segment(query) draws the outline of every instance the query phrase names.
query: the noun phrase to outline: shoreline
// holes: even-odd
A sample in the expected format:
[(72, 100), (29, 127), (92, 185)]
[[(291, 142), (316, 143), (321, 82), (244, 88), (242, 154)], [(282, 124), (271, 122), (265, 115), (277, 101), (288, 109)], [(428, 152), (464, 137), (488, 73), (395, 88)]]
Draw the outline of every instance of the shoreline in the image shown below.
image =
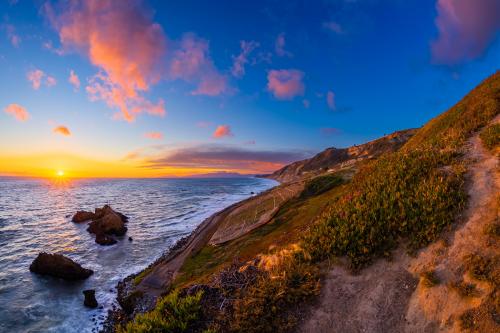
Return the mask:
[[(181, 238), (168, 248), (156, 259), (143, 269), (136, 273), (130, 274), (119, 281), (115, 287), (117, 291), (116, 298), (118, 305), (113, 303), (112, 308), (108, 310), (106, 317), (98, 331), (104, 333), (108, 333), (115, 332), (114, 328), (118, 324), (123, 324), (133, 319), (137, 314), (146, 312), (153, 309), (158, 298), (168, 291), (171, 283), (175, 278), (182, 265), (189, 255), (199, 250), (206, 245), (216, 230), (223, 218), (239, 207), (256, 198), (264, 195), (281, 185), (281, 182), (270, 178), (263, 178), (276, 181), (276, 185), (256, 194), (225, 207), (206, 218), (188, 235)], [(153, 273), (156, 268), (167, 280), (158, 286), (158, 281), (144, 281)], [(149, 271), (136, 286), (134, 281), (137, 277)], [(142, 293), (138, 298), (138, 293)]]

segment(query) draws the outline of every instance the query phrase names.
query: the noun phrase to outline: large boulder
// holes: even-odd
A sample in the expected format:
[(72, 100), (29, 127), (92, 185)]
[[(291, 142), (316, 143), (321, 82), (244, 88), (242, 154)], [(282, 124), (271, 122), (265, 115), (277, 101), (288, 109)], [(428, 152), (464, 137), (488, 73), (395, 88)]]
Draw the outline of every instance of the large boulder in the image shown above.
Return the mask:
[(93, 308), (97, 308), (98, 307), (98, 303), (95, 297), (95, 290), (84, 290), (83, 293), (85, 298), (84, 301), (84, 305), (87, 307)]
[(68, 280), (79, 280), (87, 278), (94, 273), (92, 270), (83, 268), (82, 266), (70, 259), (60, 254), (52, 254), (41, 252), (32, 263), (29, 268), (31, 272), (43, 275), (48, 275)]
[(112, 245), (116, 243), (117, 243), (116, 239), (103, 233), (99, 233), (97, 234), (96, 235), (95, 242), (98, 244), (107, 246), (108, 245)]
[(95, 214), (93, 212), (83, 211), (78, 211), (73, 215), (72, 220), (72, 222), (79, 223), (94, 219), (95, 218)]
[(119, 215), (114, 212), (109, 212), (105, 214), (105, 215), (98, 219), (93, 220), (89, 225), (87, 230), (91, 233), (98, 234), (113, 234), (119, 236), (121, 236), (125, 234), (127, 230), (125, 223)]

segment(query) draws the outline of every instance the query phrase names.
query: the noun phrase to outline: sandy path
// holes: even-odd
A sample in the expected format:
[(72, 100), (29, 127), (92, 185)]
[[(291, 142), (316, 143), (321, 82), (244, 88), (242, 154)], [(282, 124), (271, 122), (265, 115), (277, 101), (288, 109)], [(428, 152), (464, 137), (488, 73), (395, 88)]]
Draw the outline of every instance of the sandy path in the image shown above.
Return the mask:
[[(409, 258), (402, 249), (395, 252), (393, 261), (380, 260), (356, 275), (351, 274), (343, 268), (338, 266), (333, 267), (326, 276), (319, 301), (313, 308), (310, 314), (299, 327), (298, 332), (317, 333), (348, 333), (367, 332), (371, 333), (430, 332), (460, 332), (457, 317), (467, 309), (477, 306), (483, 301), (481, 297), (470, 300), (464, 300), (446, 286), (447, 282), (463, 278), (464, 273), (460, 269), (463, 256), (470, 253), (492, 253), (500, 254), (498, 246), (489, 246), (483, 231), (484, 225), (493, 221), (499, 217), (495, 199), (500, 192), (500, 178), (498, 174), (498, 159), (484, 149), (478, 135), (474, 135), (468, 142), (467, 157), (473, 161), (469, 169), (468, 206), (464, 215), (464, 222), (447, 236), (447, 242), (436, 242), (420, 252), (417, 258)], [(421, 271), (434, 268), (442, 282), (438, 287), (426, 288), (418, 285), (418, 277)], [(484, 298), (487, 286), (477, 284)], [(499, 123), (500, 115), (494, 121)]]

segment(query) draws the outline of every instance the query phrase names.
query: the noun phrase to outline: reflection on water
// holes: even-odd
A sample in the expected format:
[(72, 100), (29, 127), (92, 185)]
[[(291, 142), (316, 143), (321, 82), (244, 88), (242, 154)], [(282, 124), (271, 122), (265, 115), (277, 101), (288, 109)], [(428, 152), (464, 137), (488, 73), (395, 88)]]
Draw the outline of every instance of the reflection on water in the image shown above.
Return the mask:
[[(90, 332), (103, 317), (115, 298), (113, 288), (120, 279), (145, 267), (178, 239), (192, 231), (203, 219), (224, 207), (249, 196), (251, 192), (260, 192), (275, 185), (275, 181), (253, 178), (219, 179), (203, 179), (69, 180), (63, 177), (47, 180), (0, 178), (0, 332)], [(111, 204), (113, 208), (129, 216), (128, 231), (115, 246), (103, 247), (94, 243), (94, 237), (86, 231), (86, 224), (75, 224), (70, 221), (72, 214), (79, 209), (92, 210), (105, 204)], [(88, 280), (72, 283), (31, 274), (28, 269), (30, 263), (40, 251), (65, 254), (95, 272)], [(104, 309), (84, 309), (82, 289), (96, 289), (96, 297)], [(133, 242), (127, 240), (131, 235)]]

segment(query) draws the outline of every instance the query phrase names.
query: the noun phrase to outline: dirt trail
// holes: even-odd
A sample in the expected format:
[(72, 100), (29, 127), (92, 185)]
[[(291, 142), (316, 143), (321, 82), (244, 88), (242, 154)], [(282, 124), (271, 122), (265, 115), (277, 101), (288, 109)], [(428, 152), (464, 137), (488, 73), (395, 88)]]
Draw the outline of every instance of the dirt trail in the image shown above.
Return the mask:
[[(365, 332), (373, 333), (428, 332), (461, 332), (457, 317), (465, 310), (480, 305), (488, 291), (488, 284), (476, 283), (481, 295), (470, 299), (461, 298), (446, 285), (450, 282), (468, 278), (463, 271), (461, 261), (464, 255), (472, 253), (489, 254), (500, 254), (498, 245), (490, 244), (483, 232), (484, 226), (498, 218), (497, 197), (500, 192), (500, 178), (498, 172), (498, 159), (483, 148), (479, 138), (476, 134), (468, 141), (467, 158), (473, 161), (469, 168), (468, 205), (463, 217), (463, 222), (446, 236), (446, 241), (437, 242), (421, 251), (416, 258), (409, 258), (402, 249), (396, 251), (393, 261), (380, 260), (362, 271), (357, 275), (353, 275), (340, 266), (334, 266), (326, 276), (318, 304), (314, 306), (310, 315), (299, 327), (298, 332), (352, 333)], [(437, 287), (425, 288), (418, 283), (419, 273), (433, 268), (442, 282)], [(500, 115), (493, 121), (500, 122)]]
[[(166, 291), (187, 258), (198, 251), (210, 242), (218, 244), (239, 237), (268, 222), (272, 216), (286, 200), (274, 201), (274, 206), (269, 208), (263, 207), (261, 203), (263, 199), (274, 198), (284, 190), (282, 189), (287, 189), (287, 199), (300, 192), (303, 186), (299, 181), (298, 183), (282, 185), (232, 205), (208, 218), (191, 234), (186, 242), (178, 249), (170, 253), (167, 257), (156, 264), (134, 289), (143, 292), (144, 297), (150, 300), (148, 303), (152, 304), (162, 293)], [(257, 216), (257, 209), (261, 213), (260, 217), (252, 219), (251, 223), (245, 223), (245, 220), (235, 219), (240, 213), (251, 213), (252, 216)]]

